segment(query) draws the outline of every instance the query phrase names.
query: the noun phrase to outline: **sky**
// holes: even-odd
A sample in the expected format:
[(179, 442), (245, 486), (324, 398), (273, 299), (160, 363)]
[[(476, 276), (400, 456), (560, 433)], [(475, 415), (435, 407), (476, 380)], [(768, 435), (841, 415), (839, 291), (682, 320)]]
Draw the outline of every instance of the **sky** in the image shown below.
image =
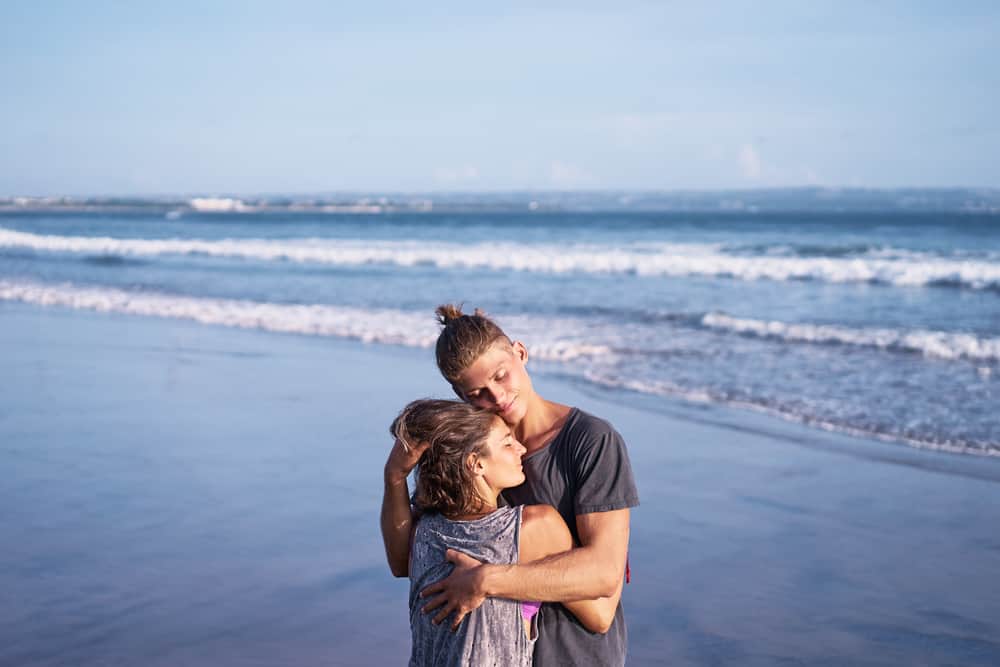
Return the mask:
[(49, 2), (0, 1), (0, 196), (317, 193), (346, 191), (669, 190), (824, 186), (835, 187), (1000, 187), (1000, 2), (687, 2), (435, 3), (237, 2)]

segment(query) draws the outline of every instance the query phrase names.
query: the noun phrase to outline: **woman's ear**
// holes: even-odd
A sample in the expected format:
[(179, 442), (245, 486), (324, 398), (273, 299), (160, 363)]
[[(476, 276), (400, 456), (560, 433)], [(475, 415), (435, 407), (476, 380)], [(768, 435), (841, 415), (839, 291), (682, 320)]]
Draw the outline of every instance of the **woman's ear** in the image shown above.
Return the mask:
[(466, 464), (470, 472), (475, 476), (482, 476), (485, 472), (486, 467), (479, 455), (471, 452), (466, 459)]

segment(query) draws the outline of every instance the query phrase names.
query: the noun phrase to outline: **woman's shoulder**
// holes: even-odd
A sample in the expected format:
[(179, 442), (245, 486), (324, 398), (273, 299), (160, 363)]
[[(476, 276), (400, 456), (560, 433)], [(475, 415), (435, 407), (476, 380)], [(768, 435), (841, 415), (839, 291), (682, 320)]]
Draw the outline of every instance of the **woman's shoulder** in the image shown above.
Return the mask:
[(426, 515), (417, 523), (415, 536), (423, 539), (448, 541), (453, 540), (470, 540), (477, 541), (499, 540), (516, 533), (518, 521), (524, 522), (521, 518), (521, 507), (503, 506), (484, 516), (471, 519), (453, 519), (438, 513)]

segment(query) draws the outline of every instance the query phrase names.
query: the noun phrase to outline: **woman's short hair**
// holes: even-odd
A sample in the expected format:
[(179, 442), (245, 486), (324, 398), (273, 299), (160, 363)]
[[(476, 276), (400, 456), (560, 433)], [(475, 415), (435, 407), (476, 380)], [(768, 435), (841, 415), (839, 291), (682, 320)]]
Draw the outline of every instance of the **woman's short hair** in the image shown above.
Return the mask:
[(409, 447), (424, 441), (430, 444), (418, 463), (413, 503), (423, 512), (436, 512), (451, 516), (479, 512), (486, 503), (475, 490), (473, 472), (468, 464), (469, 454), (482, 455), (487, 451), (488, 437), (496, 419), (493, 413), (477, 409), (465, 403), (450, 400), (422, 399), (409, 403), (392, 422), (389, 432)]
[(472, 315), (462, 313), (461, 306), (447, 304), (439, 306), (436, 310), (437, 319), (443, 327), (436, 344), (436, 358), (439, 369), (444, 377), (453, 385), (457, 383), (462, 373), (479, 357), (499, 341), (505, 342), (509, 345), (511, 341), (501, 328), (480, 309), (476, 309)]

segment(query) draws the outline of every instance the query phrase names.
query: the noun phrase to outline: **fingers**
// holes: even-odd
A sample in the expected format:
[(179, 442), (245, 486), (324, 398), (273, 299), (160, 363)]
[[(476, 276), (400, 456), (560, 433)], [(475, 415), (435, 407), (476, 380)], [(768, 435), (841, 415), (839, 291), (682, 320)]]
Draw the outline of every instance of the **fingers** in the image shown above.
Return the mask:
[[(435, 597), (425, 604), (422, 609), (423, 613), (429, 613), (435, 609), (447, 603), (448, 599), (446, 595), (440, 595)], [(454, 606), (454, 603), (447, 606), (450, 608)]]
[(416, 448), (412, 446), (404, 440), (397, 438), (394, 443), (393, 448), (392, 455), (404, 460), (409, 460), (414, 458), (414, 452)]
[[(446, 605), (436, 613), (432, 620), (433, 624), (438, 625), (444, 622), (448, 616), (454, 613), (454, 617), (451, 624), (451, 630), (456, 631), (459, 627), (462, 621), (471, 610), (464, 608), (454, 602), (446, 604)], [(423, 607), (422, 612), (428, 613), (447, 602), (444, 596), (439, 596)]]
[(455, 604), (449, 604), (443, 609), (435, 615), (432, 621), (435, 625), (438, 625), (444, 621), (447, 617), (455, 608)]
[(445, 559), (455, 565), (455, 572), (445, 579), (429, 585), (421, 590), (420, 597), (428, 599), (421, 612), (426, 614), (435, 613), (431, 621), (436, 625), (441, 624), (451, 615), (450, 627), (453, 631), (458, 629), (465, 617), (486, 599), (474, 590), (465, 591), (464, 588), (472, 584), (471, 575), (481, 563), (467, 554), (449, 548), (445, 554)]
[(452, 549), (448, 549), (445, 554), (446, 561), (453, 563), (458, 568), (471, 568), (482, 564), (481, 562), (462, 552)]
[(447, 580), (441, 580), (422, 589), (420, 593), (420, 597), (425, 598), (430, 597), (430, 596), (444, 591), (445, 587), (444, 582)]
[(397, 437), (393, 446), (399, 448), (409, 455), (418, 458), (430, 445), (429, 441), (407, 442)]
[(438, 625), (442, 623), (454, 612), (455, 616), (451, 625), (451, 630), (456, 631), (469, 610), (462, 609), (456, 602), (448, 602), (445, 596), (438, 596), (422, 608), (423, 613), (429, 613), (442, 605), (446, 605), (438, 611), (432, 619), (433, 624)]
[(451, 628), (452, 632), (457, 631), (463, 619), (467, 615), (468, 611), (464, 610), (457, 610), (455, 614), (455, 618), (452, 624)]

